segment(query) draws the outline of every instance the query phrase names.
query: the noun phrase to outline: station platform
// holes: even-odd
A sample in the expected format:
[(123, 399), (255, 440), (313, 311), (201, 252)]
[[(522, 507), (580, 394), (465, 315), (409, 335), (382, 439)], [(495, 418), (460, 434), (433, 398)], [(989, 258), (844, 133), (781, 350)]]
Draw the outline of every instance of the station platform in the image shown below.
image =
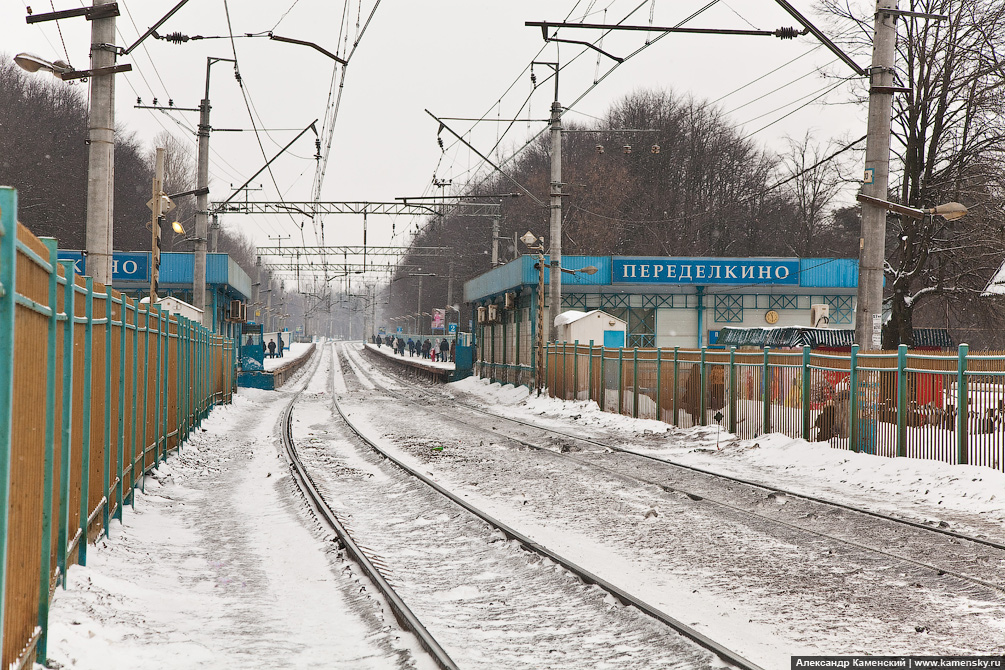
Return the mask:
[(394, 363), (414, 375), (443, 383), (453, 381), (470, 375), (470, 370), (464, 371), (459, 371), (453, 362), (434, 362), (420, 356), (396, 355), (390, 347), (386, 345), (379, 346), (366, 341), (364, 351), (369, 355), (380, 358)]
[(238, 375), (238, 386), (268, 390), (274, 390), (280, 387), (292, 376), (309, 360), (315, 349), (315, 343), (295, 343), (291, 345), (290, 354), (284, 359), (265, 359), (265, 371), (241, 371)]

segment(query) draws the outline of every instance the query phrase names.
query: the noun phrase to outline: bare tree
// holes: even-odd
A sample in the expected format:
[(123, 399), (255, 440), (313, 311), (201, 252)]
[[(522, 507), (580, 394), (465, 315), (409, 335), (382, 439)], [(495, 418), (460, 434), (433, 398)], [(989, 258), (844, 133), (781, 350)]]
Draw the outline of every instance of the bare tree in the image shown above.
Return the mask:
[[(948, 16), (946, 21), (908, 16), (898, 27), (897, 82), (912, 92), (894, 99), (892, 174), (900, 177), (889, 196), (913, 207), (929, 207), (948, 201), (959, 201), (971, 208), (972, 213), (951, 227), (939, 218), (890, 218), (886, 274), (891, 316), (883, 334), (883, 346), (890, 349), (900, 343), (913, 344), (914, 310), (923, 302), (936, 298), (974, 305), (966, 296), (980, 292), (1005, 253), (999, 231), (1002, 225), (1002, 169), (1005, 164), (1005, 106), (1002, 95), (1005, 39), (1005, 3), (1001, 0), (911, 0), (906, 8), (913, 12)], [(822, 0), (821, 4), (853, 37), (849, 44), (864, 55), (868, 52), (874, 4), (846, 4), (840, 0)]]

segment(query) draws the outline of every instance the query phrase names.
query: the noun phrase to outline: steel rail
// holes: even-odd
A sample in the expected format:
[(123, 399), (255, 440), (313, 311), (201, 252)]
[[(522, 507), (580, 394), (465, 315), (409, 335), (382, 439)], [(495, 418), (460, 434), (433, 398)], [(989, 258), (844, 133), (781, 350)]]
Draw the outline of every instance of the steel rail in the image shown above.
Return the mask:
[(508, 539), (515, 540), (527, 549), (560, 565), (586, 583), (598, 586), (613, 596), (624, 605), (630, 605), (675, 630), (725, 661), (745, 670), (764, 670), (761, 667), (652, 605), (644, 601), (542, 545), (503, 522), (484, 512), (395, 457), (367, 436), (351, 422), (333, 393), (333, 405), (345, 423), (362, 441), (388, 461), (503, 533)]
[(679, 468), (753, 487), (850, 511), (896, 523), (1005, 551), (1005, 543), (973, 536), (943, 528), (930, 526), (920, 522), (909, 520), (835, 501), (722, 473), (635, 451), (589, 438), (576, 435), (552, 428), (545, 427), (510, 417), (503, 416), (476, 406), (461, 402), (456, 402), (461, 406), (495, 418), (519, 424), (604, 448)]
[[(485, 415), (590, 444), (663, 464), (698, 472), (707, 476), (724, 479), (756, 488), (879, 518), (883, 520), (902, 524), (925, 531), (930, 531), (998, 549), (1005, 550), (1004, 544), (882, 514), (848, 505), (793, 492), (667, 460), (524, 421), (500, 415), (466, 403), (454, 402), (460, 406)], [(685, 494), (693, 500), (701, 500), (796, 530), (832, 540), (867, 551), (912, 564), (940, 574), (945, 574), (989, 588), (1005, 592), (1005, 587), (958, 571), (941, 567), (842, 538), (753, 512), (744, 508), (634, 475), (626, 475), (603, 466), (507, 435), (501, 435), (512, 442), (612, 474), (623, 479), (656, 486), (667, 492), (677, 492)], [(424, 409), (463, 423), (456, 415), (442, 412), (431, 406)], [(384, 387), (384, 391), (399, 397), (404, 397), (392, 389)]]
[[(430, 654), (437, 666), (443, 670), (459, 670), (458, 667), (383, 576), (381, 572), (353, 539), (323, 498), (300, 459), (292, 435), (292, 418), (294, 406), (307, 385), (296, 392), (284, 410), (280, 418), (282, 442), (295, 480), (318, 517), (334, 530), (342, 545), (386, 599), (396, 619), (401, 626), (416, 636), (421, 646)], [(313, 369), (307, 379), (314, 377), (324, 355), (318, 355)]]

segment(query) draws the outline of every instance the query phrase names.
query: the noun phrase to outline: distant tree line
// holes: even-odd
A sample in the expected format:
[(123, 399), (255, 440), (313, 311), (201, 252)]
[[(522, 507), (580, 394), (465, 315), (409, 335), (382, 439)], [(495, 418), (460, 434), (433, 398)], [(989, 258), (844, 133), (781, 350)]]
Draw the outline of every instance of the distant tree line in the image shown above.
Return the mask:
[[(850, 143), (847, 138), (819, 140), (810, 134), (789, 141), (785, 152), (769, 153), (735, 129), (716, 106), (668, 91), (640, 90), (613, 104), (603, 121), (589, 127), (566, 124), (566, 128), (599, 132), (570, 132), (563, 136), (563, 253), (593, 255), (858, 257), (860, 232), (859, 207), (834, 207), (834, 199), (847, 184), (858, 181), (862, 154), (852, 150), (827, 161)], [(1005, 31), (1005, 16), (969, 26), (969, 49), (947, 50), (948, 41), (902, 28), (903, 81), (913, 82), (919, 92), (900, 101), (893, 131), (902, 146), (893, 148), (893, 171), (902, 170), (903, 182), (889, 199), (920, 208), (955, 199), (971, 207), (971, 214), (949, 226), (941, 218), (918, 220), (891, 216), (888, 227), (886, 294), (892, 317), (884, 330), (884, 347), (912, 343), (912, 326), (947, 326), (955, 337), (976, 347), (1003, 347), (1005, 338), (994, 324), (1001, 305), (979, 295), (1005, 257), (1005, 175), (1001, 159), (1005, 138), (1000, 67), (989, 53), (964, 66), (984, 44), (979, 36)], [(414, 238), (413, 246), (452, 246), (455, 303), (464, 281), (490, 270), (491, 227), (488, 219), (463, 216), (460, 212), (430, 219)], [(503, 200), (503, 261), (527, 251), (513, 239), (527, 230), (548, 236), (549, 210), (523, 197)], [(550, 176), (550, 141), (546, 132), (505, 167), (508, 174), (546, 203)], [(390, 313), (411, 313), (415, 304), (414, 282), (398, 282), (391, 298)], [(469, 195), (517, 191), (508, 178), (496, 172), (468, 189)], [(446, 281), (440, 277), (427, 280), (423, 292), (445, 304)], [(433, 271), (432, 261), (414, 255), (407, 261)], [(937, 13), (942, 3), (930, 0), (922, 10)], [(957, 63), (955, 72), (947, 72), (943, 59)], [(615, 129), (654, 130), (646, 133), (621, 133)], [(440, 276), (448, 273), (443, 261), (437, 261)]]
[[(85, 237), (88, 152), (87, 143), (87, 106), (83, 86), (73, 86), (40, 74), (29, 74), (20, 69), (8, 55), (0, 54), (0, 183), (18, 188), (19, 220), (36, 235), (55, 237), (61, 249), (84, 249)], [(145, 148), (138, 137), (121, 126), (116, 129), (114, 179), (113, 241), (114, 250), (147, 251), (151, 247), (150, 212), (145, 203), (150, 199), (155, 163), (155, 150)], [(189, 146), (165, 131), (153, 138), (152, 145), (166, 148), (164, 191), (171, 195), (196, 188), (196, 163)], [(179, 198), (168, 222), (180, 221), (187, 233), (177, 235), (169, 224), (163, 227), (162, 251), (193, 251), (195, 197)], [(222, 229), (219, 237), (218, 252), (229, 254), (255, 281), (255, 244), (245, 236)], [(274, 302), (285, 301), (291, 314), (302, 312), (296, 295), (288, 295), (278, 282)]]
[[(590, 127), (565, 123), (570, 132), (563, 135), (563, 253), (568, 255), (751, 256), (857, 257), (859, 225), (856, 209), (832, 211), (832, 202), (845, 178), (837, 160), (812, 167), (833, 147), (815, 144), (811, 136), (792, 141), (785, 156), (768, 153), (734, 129), (716, 106), (667, 91), (639, 90), (614, 104), (602, 122)], [(447, 246), (453, 249), (454, 302), (459, 302), (463, 282), (491, 268), (491, 220), (457, 213), (431, 219), (412, 241), (414, 246)], [(509, 260), (527, 251), (513, 239), (529, 229), (540, 237), (549, 235), (549, 210), (524, 197), (503, 199), (501, 260)], [(506, 167), (507, 173), (547, 204), (550, 174), (550, 139), (546, 133)], [(423, 290), (445, 305), (447, 262), (413, 255), (405, 260), (442, 276), (428, 279)], [(470, 189), (469, 194), (496, 194), (518, 191), (507, 177), (494, 173)], [(391, 313), (414, 312), (415, 290), (398, 290), (415, 282), (398, 282), (391, 297)], [(777, 189), (772, 185), (789, 177), (794, 177)], [(624, 134), (621, 129), (653, 131)]]

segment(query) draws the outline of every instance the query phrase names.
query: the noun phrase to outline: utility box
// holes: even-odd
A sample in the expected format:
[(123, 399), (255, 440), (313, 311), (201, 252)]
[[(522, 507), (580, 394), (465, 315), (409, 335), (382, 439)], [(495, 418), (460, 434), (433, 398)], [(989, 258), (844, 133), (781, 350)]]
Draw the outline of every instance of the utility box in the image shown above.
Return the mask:
[(814, 328), (829, 328), (829, 304), (811, 304), (810, 316), (811, 322), (810, 326)]
[(559, 315), (555, 320), (557, 328), (557, 342), (573, 342), (577, 341), (581, 344), (587, 344), (591, 341), (606, 346), (624, 346), (627, 334), (627, 323), (623, 320), (600, 310), (594, 310), (586, 313), (578, 311), (570, 310)]

